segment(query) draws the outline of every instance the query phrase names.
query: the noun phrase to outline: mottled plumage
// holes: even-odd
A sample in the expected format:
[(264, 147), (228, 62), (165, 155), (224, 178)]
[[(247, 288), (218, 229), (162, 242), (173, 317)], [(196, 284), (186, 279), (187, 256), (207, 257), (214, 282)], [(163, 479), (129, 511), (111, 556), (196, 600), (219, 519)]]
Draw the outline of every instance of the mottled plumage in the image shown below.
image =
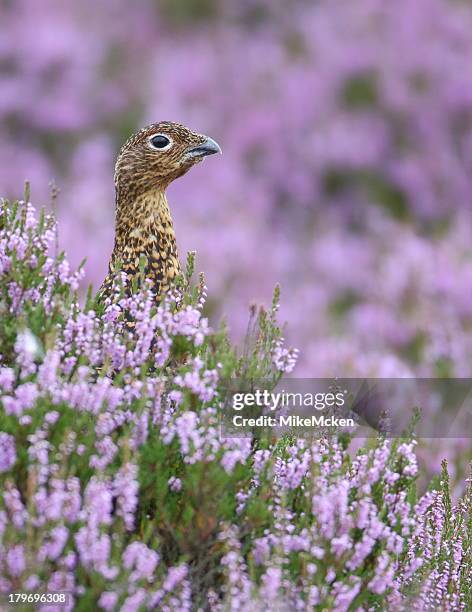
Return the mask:
[(116, 217), (114, 248), (110, 260), (108, 273), (100, 290), (100, 298), (112, 297), (113, 286), (118, 264), (127, 275), (126, 289), (129, 294), (132, 277), (140, 277), (140, 261), (145, 258), (144, 277), (152, 281), (152, 288), (159, 300), (163, 296), (181, 270), (178, 256), (173, 223), (165, 192), (170, 183), (187, 172), (195, 164), (203, 160), (205, 156), (221, 151), (216, 142), (206, 136), (193, 132), (182, 125), (169, 122), (160, 122), (146, 127), (129, 138), (120, 151), (115, 168)]

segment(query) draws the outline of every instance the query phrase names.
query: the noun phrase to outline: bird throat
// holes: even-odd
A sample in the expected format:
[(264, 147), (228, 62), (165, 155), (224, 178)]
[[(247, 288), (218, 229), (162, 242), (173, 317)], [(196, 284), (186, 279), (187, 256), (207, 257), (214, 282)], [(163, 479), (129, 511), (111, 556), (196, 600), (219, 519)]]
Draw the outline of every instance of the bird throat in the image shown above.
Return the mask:
[(136, 196), (132, 199), (128, 197), (120, 199), (120, 193), (117, 191), (115, 241), (109, 267), (109, 276), (113, 275), (119, 267), (127, 276), (127, 285), (131, 286), (132, 278), (137, 276), (139, 285), (143, 278), (151, 280), (151, 287), (159, 300), (167, 292), (181, 271), (172, 219), (165, 192), (155, 189)]

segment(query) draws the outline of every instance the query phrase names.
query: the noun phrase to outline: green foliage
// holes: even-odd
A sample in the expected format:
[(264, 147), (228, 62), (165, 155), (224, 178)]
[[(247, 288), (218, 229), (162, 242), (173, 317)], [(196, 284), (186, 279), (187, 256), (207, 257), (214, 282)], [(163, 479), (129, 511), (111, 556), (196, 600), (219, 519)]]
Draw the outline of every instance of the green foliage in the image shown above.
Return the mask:
[(378, 101), (378, 97), (376, 79), (376, 75), (371, 72), (364, 72), (356, 75), (347, 80), (343, 85), (342, 98), (347, 107), (354, 108), (359, 108), (372, 107), (376, 105)]

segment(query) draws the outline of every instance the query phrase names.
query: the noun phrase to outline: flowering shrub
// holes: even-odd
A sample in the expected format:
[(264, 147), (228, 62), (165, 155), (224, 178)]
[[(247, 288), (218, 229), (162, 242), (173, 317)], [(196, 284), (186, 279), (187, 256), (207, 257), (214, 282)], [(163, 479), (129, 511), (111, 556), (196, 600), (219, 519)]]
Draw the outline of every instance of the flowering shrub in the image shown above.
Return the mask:
[[(206, 308), (211, 323), (227, 315), (233, 339), (244, 335), (249, 301), (263, 301), (278, 281), (284, 290), (283, 317), (291, 322), (286, 339), (302, 349), (297, 372), (306, 376), (426, 377), (469, 376), (472, 359), (471, 260), (472, 125), (470, 107), (472, 96), (472, 9), (470, 3), (453, 0), (352, 0), (276, 2), (268, 0), (142, 0), (138, 3), (119, 0), (69, 2), (62, 0), (0, 2), (0, 20), (4, 28), (0, 43), (0, 193), (17, 198), (17, 185), (31, 179), (35, 202), (47, 203), (52, 178), (61, 189), (54, 202), (61, 225), (60, 243), (74, 268), (87, 256), (81, 288), (91, 281), (97, 289), (104, 276), (113, 241), (113, 164), (120, 145), (136, 129), (159, 119), (173, 119), (216, 137), (224, 152), (217, 165), (203, 165), (172, 186), (169, 195), (181, 252), (196, 248), (212, 292)], [(472, 455), (468, 441), (442, 440), (422, 449), (430, 474), (439, 468), (437, 458), (448, 455), (453, 472), (462, 476)]]
[[(117, 303), (96, 304), (90, 294), (82, 307), (76, 291), (82, 271), (72, 273), (63, 254), (55, 254), (56, 229), (53, 217), (42, 215), (37, 219), (31, 204), (2, 202), (0, 213), (0, 592), (34, 591), (66, 591), (71, 594), (66, 609), (141, 610), (324, 610), (373, 609), (466, 610), (472, 605), (470, 583), (472, 488), (452, 507), (445, 463), (440, 483), (417, 499), (415, 483), (418, 470), (414, 439), (371, 442), (352, 456), (347, 438), (311, 440), (284, 438), (278, 441), (221, 437), (219, 418), (225, 379), (237, 377), (265, 378), (269, 387), (294, 366), (297, 352), (284, 347), (276, 321), (278, 292), (271, 310), (255, 316), (243, 356), (233, 350), (224, 330), (212, 332), (201, 312), (206, 297), (203, 281), (191, 288), (192, 258), (178, 288), (157, 308), (148, 289), (123, 298), (117, 285)], [(127, 326), (124, 310), (134, 316), (134, 330)]]
[(472, 11), (469, 3), (448, 0), (370, 0), (275, 3), (268, 0), (140, 1), (138, 5), (121, 0), (70, 2), (17, 0), (0, 6), (4, 35), (1, 45), (0, 180), (2, 195), (17, 196), (17, 185), (30, 178), (38, 200), (48, 200), (48, 184), (53, 177), (62, 190), (56, 202), (61, 223), (61, 241), (75, 265), (87, 254), (86, 280), (99, 284), (103, 279), (113, 240), (113, 163), (120, 145), (134, 129), (154, 120), (173, 119), (215, 136), (225, 151), (217, 166), (202, 167), (172, 186), (170, 197), (182, 251), (196, 248), (212, 289), (210, 310), (228, 315), (234, 333), (244, 333), (247, 303), (255, 298), (262, 301), (277, 281), (285, 291), (284, 316), (291, 321), (290, 341), (303, 347), (300, 366), (308, 375), (399, 376), (469, 375), (472, 352), (470, 337), (471, 313), (470, 209), (472, 145), (471, 101)]

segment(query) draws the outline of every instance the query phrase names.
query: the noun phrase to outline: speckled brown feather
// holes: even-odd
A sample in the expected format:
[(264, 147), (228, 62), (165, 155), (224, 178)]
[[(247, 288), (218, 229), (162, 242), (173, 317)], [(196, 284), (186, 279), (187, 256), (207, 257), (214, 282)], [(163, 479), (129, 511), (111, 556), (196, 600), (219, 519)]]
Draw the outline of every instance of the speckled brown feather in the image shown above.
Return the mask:
[[(181, 271), (172, 219), (165, 193), (166, 189), (171, 182), (184, 174), (194, 165), (203, 159), (210, 151), (197, 153), (210, 139), (179, 124), (168, 122), (160, 122), (146, 127), (129, 138), (120, 151), (115, 169), (116, 213), (115, 242), (109, 265), (109, 270), (100, 290), (100, 299), (113, 298), (113, 287), (118, 267), (127, 274), (126, 293), (130, 292), (133, 277), (138, 279), (138, 287), (141, 281), (140, 262), (145, 258), (144, 278), (150, 279), (157, 299), (162, 298)], [(174, 144), (166, 151), (154, 150), (150, 144), (150, 139), (157, 134), (161, 134), (171, 139)], [(218, 148), (210, 152), (219, 152)]]

